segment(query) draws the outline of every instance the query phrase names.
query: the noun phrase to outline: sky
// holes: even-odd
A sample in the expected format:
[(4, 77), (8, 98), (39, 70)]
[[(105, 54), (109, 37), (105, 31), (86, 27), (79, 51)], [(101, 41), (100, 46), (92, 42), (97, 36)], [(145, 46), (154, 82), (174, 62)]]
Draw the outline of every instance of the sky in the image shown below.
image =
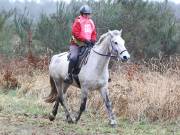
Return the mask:
[[(171, 1), (177, 4), (180, 4), (180, 0), (168, 0)], [(40, 1), (44, 1), (42, 0), (27, 0), (30, 1), (37, 1), (35, 2), (40, 3)], [(148, 0), (151, 1), (157, 1), (161, 2), (165, 0)], [(19, 1), (23, 2), (25, 0), (9, 0), (12, 1)], [(60, 0), (49, 0), (52, 1), (62, 1)], [(62, 0), (65, 1), (69, 2), (71, 0)]]
[[(171, 1), (177, 4), (180, 4), (180, 0), (168, 0)], [(165, 0), (148, 0), (151, 1), (160, 1), (161, 2)]]

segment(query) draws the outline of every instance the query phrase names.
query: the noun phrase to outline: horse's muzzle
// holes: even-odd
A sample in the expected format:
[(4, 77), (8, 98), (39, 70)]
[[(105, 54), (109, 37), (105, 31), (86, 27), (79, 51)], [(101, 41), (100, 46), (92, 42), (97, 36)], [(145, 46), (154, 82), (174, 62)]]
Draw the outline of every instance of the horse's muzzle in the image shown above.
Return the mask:
[(122, 61), (123, 62), (127, 62), (130, 58), (130, 54), (126, 51), (127, 52), (122, 52), (124, 53), (120, 55), (120, 57)]

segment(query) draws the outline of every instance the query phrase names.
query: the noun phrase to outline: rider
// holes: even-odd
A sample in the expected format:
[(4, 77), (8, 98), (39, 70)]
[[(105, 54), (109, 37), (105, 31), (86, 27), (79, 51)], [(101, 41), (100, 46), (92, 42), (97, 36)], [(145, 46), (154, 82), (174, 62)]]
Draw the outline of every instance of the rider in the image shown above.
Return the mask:
[(72, 75), (72, 71), (76, 64), (78, 60), (78, 56), (80, 49), (81, 46), (88, 45), (94, 45), (96, 40), (96, 29), (93, 21), (90, 17), (90, 16), (92, 12), (91, 8), (87, 5), (82, 5), (80, 9), (80, 16), (76, 17), (76, 18), (72, 26), (72, 39), (70, 45), (70, 60), (68, 68), (68, 74), (63, 82), (71, 84), (73, 82)]

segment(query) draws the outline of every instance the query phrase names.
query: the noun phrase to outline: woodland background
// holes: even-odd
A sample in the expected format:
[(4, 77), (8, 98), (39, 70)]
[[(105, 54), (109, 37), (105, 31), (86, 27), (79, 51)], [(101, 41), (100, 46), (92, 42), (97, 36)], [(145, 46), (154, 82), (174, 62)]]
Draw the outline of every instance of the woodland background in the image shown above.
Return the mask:
[[(48, 0), (44, 0), (40, 3), (24, 1), (24, 3), (18, 2), (13, 3), (6, 0), (0, 0), (0, 130), (0, 134), (70, 134), (68, 135), (77, 134), (117, 134), (132, 135), (136, 134), (149, 135), (168, 135), (180, 135), (180, 5), (172, 3), (167, 0), (163, 2), (153, 2), (141, 0), (102, 0), (96, 1), (92, 0), (82, 1), (76, 1), (74, 0), (69, 3), (63, 2), (53, 2)], [(54, 123), (48, 120), (48, 113), (52, 111), (53, 104), (44, 103), (44, 98), (49, 94), (50, 90), (48, 71), (48, 65), (52, 55), (68, 50), (71, 33), (71, 26), (75, 17), (79, 15), (79, 9), (82, 4), (87, 4), (91, 6), (93, 10), (92, 17), (96, 25), (98, 37), (109, 30), (119, 29), (123, 30), (122, 37), (125, 39), (127, 48), (131, 56), (130, 62), (126, 63), (111, 61), (110, 75), (112, 80), (109, 84), (110, 97), (112, 101), (113, 107), (119, 123), (117, 128), (113, 129), (107, 126), (107, 117), (105, 108), (98, 92), (89, 93), (87, 109), (79, 123), (75, 125), (69, 125), (63, 120), (64, 114), (60, 110)], [(68, 102), (73, 111), (79, 110), (80, 94), (79, 89), (72, 87), (68, 91)]]

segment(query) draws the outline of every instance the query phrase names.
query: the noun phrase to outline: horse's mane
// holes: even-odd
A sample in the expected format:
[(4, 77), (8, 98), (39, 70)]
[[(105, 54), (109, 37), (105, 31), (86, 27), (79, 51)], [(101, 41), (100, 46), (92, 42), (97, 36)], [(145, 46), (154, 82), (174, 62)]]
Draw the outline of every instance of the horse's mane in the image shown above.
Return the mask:
[(102, 41), (107, 37), (108, 33), (109, 32), (105, 33), (102, 35), (101, 35), (99, 39), (96, 43), (97, 44), (99, 44), (97, 45), (101, 44)]
[[(102, 43), (101, 42), (109, 35), (109, 32), (102, 34), (96, 44), (98, 45)], [(110, 34), (115, 35), (121, 35), (120, 31), (118, 30), (114, 30), (110, 32), (112, 33)]]

